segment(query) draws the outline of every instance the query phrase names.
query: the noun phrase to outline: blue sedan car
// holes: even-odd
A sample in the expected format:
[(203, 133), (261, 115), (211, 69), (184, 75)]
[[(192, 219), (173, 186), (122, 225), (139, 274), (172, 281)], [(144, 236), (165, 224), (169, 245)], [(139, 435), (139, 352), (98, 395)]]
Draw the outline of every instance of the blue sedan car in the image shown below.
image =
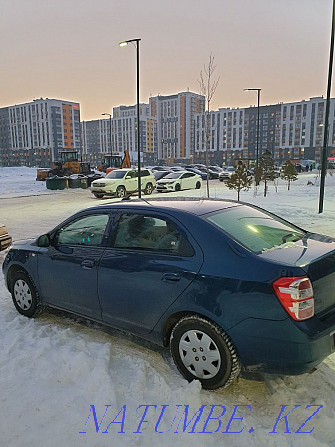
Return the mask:
[(79, 212), (36, 240), (15, 243), (5, 257), (2, 269), (17, 312), (32, 318), (48, 306), (68, 311), (138, 335), (153, 342), (170, 347), (173, 359), (182, 375), (188, 380), (199, 379), (204, 388), (211, 389), (229, 385), (242, 370), (281, 374), (299, 374), (309, 371), (334, 351), (335, 317), (335, 239), (307, 232), (257, 207), (240, 202), (217, 200), (180, 199), (130, 200), (90, 208)]

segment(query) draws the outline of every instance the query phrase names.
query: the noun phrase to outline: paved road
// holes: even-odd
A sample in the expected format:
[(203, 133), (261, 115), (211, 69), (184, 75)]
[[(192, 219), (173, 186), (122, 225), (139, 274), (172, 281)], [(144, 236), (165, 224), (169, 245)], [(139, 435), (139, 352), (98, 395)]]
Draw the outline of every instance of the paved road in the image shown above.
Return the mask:
[(7, 227), (9, 232), (13, 238), (15, 240), (37, 236), (49, 230), (66, 218), (75, 212), (83, 208), (93, 206), (104, 202), (104, 200), (100, 201), (94, 198), (88, 190), (67, 190), (69, 191), (56, 192), (52, 194), (44, 194), (25, 197), (5, 198), (0, 198), (0, 221), (4, 223)]
[[(50, 230), (65, 219), (81, 209), (120, 200), (107, 197), (99, 200), (92, 195), (89, 190), (75, 189), (69, 189), (64, 191), (55, 191), (49, 194), (38, 194), (34, 195), (9, 198), (0, 197), (0, 222), (5, 224), (14, 241), (16, 240), (36, 237)], [(150, 197), (162, 197), (162, 195), (153, 193)], [(168, 196), (173, 196), (181, 194), (172, 192)], [(183, 195), (187, 195), (188, 191), (183, 191)], [(196, 190), (198, 195), (200, 190)]]

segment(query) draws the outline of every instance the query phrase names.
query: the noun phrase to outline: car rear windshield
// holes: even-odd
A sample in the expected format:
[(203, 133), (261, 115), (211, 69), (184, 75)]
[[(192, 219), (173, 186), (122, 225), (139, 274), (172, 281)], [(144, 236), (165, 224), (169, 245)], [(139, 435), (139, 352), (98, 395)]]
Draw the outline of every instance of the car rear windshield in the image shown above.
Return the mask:
[(125, 171), (115, 170), (112, 171), (106, 175), (106, 178), (111, 179), (119, 179), (123, 178), (126, 173)]
[(286, 222), (275, 216), (251, 207), (245, 205), (237, 206), (217, 212), (205, 217), (209, 221), (230, 235), (234, 239), (253, 252), (258, 253), (278, 247), (289, 242), (294, 242), (304, 237), (306, 233), (292, 224)]

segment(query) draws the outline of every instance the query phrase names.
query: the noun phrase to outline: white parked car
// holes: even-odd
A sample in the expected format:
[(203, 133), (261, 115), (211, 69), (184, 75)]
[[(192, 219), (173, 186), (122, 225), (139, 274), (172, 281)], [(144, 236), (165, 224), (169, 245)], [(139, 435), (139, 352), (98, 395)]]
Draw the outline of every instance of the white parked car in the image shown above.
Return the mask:
[(200, 189), (202, 184), (201, 176), (192, 172), (186, 171), (177, 171), (170, 173), (160, 180), (157, 181), (156, 188), (158, 192), (165, 191), (179, 191), (185, 189)]
[[(100, 198), (106, 195), (109, 196), (115, 196), (119, 198), (124, 198), (127, 194), (135, 192), (138, 190), (138, 172), (137, 170), (125, 168), (126, 169), (117, 169), (112, 171), (104, 178), (93, 181), (90, 188), (95, 197)], [(156, 185), (156, 181), (152, 172), (148, 169), (141, 169), (141, 190), (146, 194), (151, 194)]]

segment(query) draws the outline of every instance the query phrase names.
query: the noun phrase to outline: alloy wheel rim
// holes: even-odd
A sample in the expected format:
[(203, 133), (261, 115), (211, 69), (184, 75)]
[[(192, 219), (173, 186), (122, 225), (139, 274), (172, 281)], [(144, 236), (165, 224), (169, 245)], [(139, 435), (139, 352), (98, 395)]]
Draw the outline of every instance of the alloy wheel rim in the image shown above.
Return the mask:
[(182, 362), (188, 371), (196, 377), (203, 379), (209, 379), (215, 377), (219, 371), (221, 364), (221, 355), (216, 344), (210, 336), (199, 330), (189, 330), (183, 334), (179, 342), (179, 352)]
[(24, 310), (28, 310), (31, 307), (32, 303), (32, 296), (31, 291), (28, 285), (24, 280), (20, 279), (15, 282), (14, 287), (14, 295), (16, 302), (20, 308)]

